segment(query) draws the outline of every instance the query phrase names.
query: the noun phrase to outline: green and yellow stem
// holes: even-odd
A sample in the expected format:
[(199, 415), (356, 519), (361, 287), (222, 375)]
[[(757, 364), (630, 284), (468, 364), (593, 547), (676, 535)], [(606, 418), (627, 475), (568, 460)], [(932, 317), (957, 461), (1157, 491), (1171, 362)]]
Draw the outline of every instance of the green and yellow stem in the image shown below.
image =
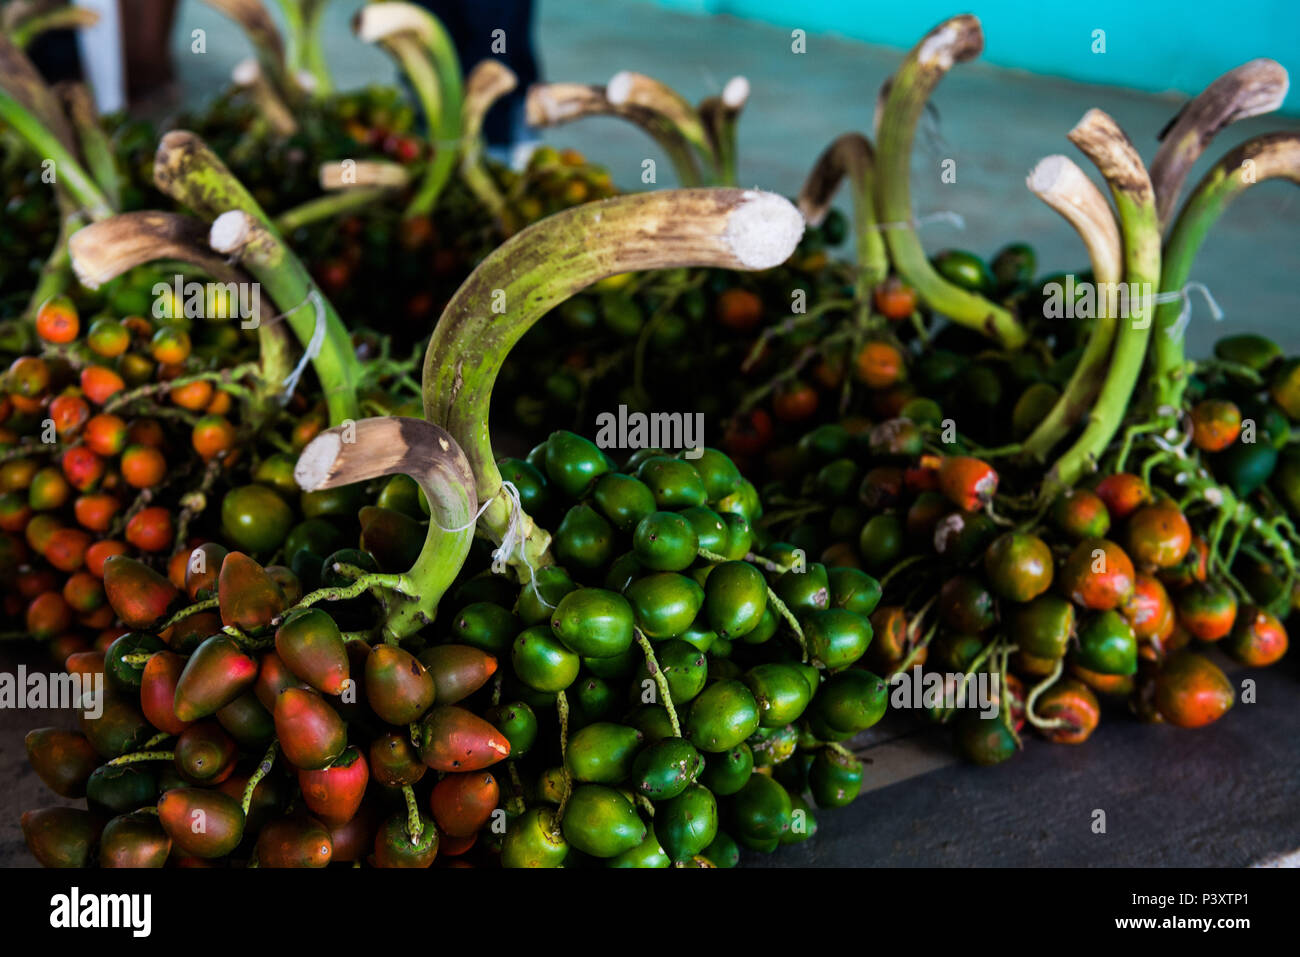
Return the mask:
[(717, 185), (732, 186), (736, 184), (738, 155), (737, 130), (739, 116), (750, 94), (750, 84), (744, 76), (737, 76), (729, 80), (720, 95), (706, 98), (700, 105), (698, 111), (707, 131), (715, 159), (714, 181)]
[(646, 111), (674, 131), (694, 149), (706, 167), (716, 172), (718, 168), (717, 159), (710, 136), (698, 111), (682, 96), (660, 81), (646, 75), (630, 71), (622, 71), (613, 76), (605, 88), (605, 96), (614, 107), (632, 107)]
[(1088, 469), (1096, 468), (1104, 451), (1119, 429), (1130, 402), (1144, 362), (1153, 323), (1152, 302), (1145, 290), (1157, 288), (1160, 280), (1161, 252), (1154, 193), (1148, 174), (1130, 140), (1108, 115), (1097, 109), (1089, 111), (1068, 137), (1096, 164), (1109, 185), (1118, 214), (1124, 245), (1127, 284), (1138, 291), (1128, 303), (1132, 315), (1119, 321), (1109, 369), (1082, 435), (1054, 464), (1043, 482), (1042, 501), (1050, 501), (1062, 490), (1073, 486)]
[(311, 74), (312, 96), (320, 99), (333, 91), (333, 83), (324, 55), (321, 40), (321, 18), (326, 4), (324, 0), (279, 0), (279, 5), (285, 20), (287, 36), (286, 68), (289, 74), (296, 79), (304, 72)]
[[(1230, 203), (1253, 184), (1271, 179), (1284, 179), (1300, 185), (1300, 133), (1273, 133), (1251, 139), (1229, 152), (1207, 172), (1190, 196), (1169, 232), (1165, 247), (1160, 285), (1162, 294), (1182, 290), (1188, 280), (1192, 264), (1207, 233)], [(1154, 406), (1156, 411), (1179, 408), (1190, 370), (1184, 351), (1184, 335), (1175, 328), (1182, 303), (1174, 301), (1161, 303), (1157, 309), (1153, 349), (1155, 382)]]
[(303, 451), (295, 469), (295, 480), (306, 490), (330, 489), (387, 475), (406, 474), (417, 480), (431, 508), (425, 543), (412, 568), (392, 579), (392, 587), (377, 590), (385, 614), (384, 631), (386, 639), (398, 640), (409, 636), (434, 621), (441, 597), (454, 580), (466, 560), (475, 532), (475, 518), (478, 506), (470, 464), (452, 436), (439, 427), (419, 419), (395, 417), (367, 418), (350, 425), (332, 428), (313, 439)]
[(846, 133), (837, 138), (820, 155), (804, 183), (797, 200), (800, 211), (811, 226), (819, 226), (829, 211), (831, 201), (843, 180), (847, 178), (852, 195), (854, 232), (856, 240), (856, 256), (859, 274), (857, 296), (858, 302), (868, 302), (872, 291), (888, 274), (889, 258), (885, 239), (876, 219), (875, 198), (877, 191), (876, 157), (868, 139), (857, 133)]
[(112, 203), (70, 148), (31, 111), (5, 88), (0, 88), (0, 119), (12, 129), (42, 161), (51, 160), (58, 187), (70, 195), (90, 219), (96, 220), (105, 219), (113, 214)]
[[(50, 31), (87, 28), (95, 25), (99, 18), (97, 13), (90, 9), (69, 4), (44, 10), (39, 10), (15, 22), (5, 22), (3, 26), (14, 45), (25, 50), (39, 36)], [(17, 9), (20, 4), (12, 4), (10, 9)]]
[(275, 220), (276, 227), (282, 234), (289, 235), (298, 229), (365, 209), (381, 201), (392, 192), (390, 188), (375, 186), (363, 186), (345, 189), (309, 200), (281, 213)]
[(1099, 190), (1074, 162), (1060, 154), (1041, 159), (1027, 179), (1028, 188), (1071, 224), (1083, 240), (1089, 256), (1097, 292), (1096, 299), (1097, 313), (1084, 352), (1058, 400), (1022, 444), (1021, 452), (1030, 461), (1043, 462), (1057, 443), (1064, 439), (1076, 422), (1087, 412), (1100, 389), (1115, 337), (1117, 318), (1109, 313), (1107, 291), (1123, 278), (1122, 245), (1118, 226), (1110, 206)]
[(499, 220), (505, 211), (505, 200), (483, 162), (484, 142), (482, 134), (482, 126), (487, 113), (500, 98), (514, 90), (517, 85), (517, 77), (508, 67), (496, 60), (488, 59), (480, 62), (473, 70), (467, 80), (465, 99), (462, 114), (460, 176), (492, 217)]
[(89, 91), (83, 84), (65, 84), (59, 90), (78, 139), (80, 154), (85, 160), (86, 169), (103, 192), (110, 206), (115, 209), (121, 208), (120, 191), (121, 178), (117, 165), (113, 144), (101, 125)]
[(1020, 348), (1027, 340), (1027, 333), (1011, 312), (978, 294), (956, 286), (941, 276), (930, 263), (914, 226), (910, 186), (912, 146), (917, 125), (934, 88), (954, 64), (974, 59), (984, 48), (980, 22), (972, 15), (960, 15), (937, 26), (911, 51), (892, 79), (881, 112), (877, 139), (880, 171), (876, 205), (880, 222), (886, 225), (885, 238), (894, 268), (924, 302), (953, 321), (984, 334), (1008, 348)]
[[(803, 219), (789, 202), (772, 194), (732, 189), (671, 190), (619, 197), (566, 210), (532, 226), (508, 240), (481, 263), (450, 300), (431, 336), (423, 367), (424, 412), (428, 419), (445, 427), (464, 450), (477, 483), (478, 502), (488, 504), (479, 526), (498, 545), (511, 527), (512, 504), (502, 485), (489, 435), (488, 418), (492, 389), (508, 353), (529, 328), (558, 304), (604, 277), (622, 273), (698, 266), (743, 270), (768, 269), (786, 260), (802, 235)], [(514, 517), (523, 541), (507, 559), (524, 581), (529, 570), (550, 562), (549, 536), (525, 514)]]
[(292, 103), (300, 99), (300, 88), (294, 78), (290, 76), (286, 63), (284, 44), (278, 29), (261, 0), (205, 0), (206, 3), (237, 23), (241, 28), (252, 45), (263, 74), (283, 100)]

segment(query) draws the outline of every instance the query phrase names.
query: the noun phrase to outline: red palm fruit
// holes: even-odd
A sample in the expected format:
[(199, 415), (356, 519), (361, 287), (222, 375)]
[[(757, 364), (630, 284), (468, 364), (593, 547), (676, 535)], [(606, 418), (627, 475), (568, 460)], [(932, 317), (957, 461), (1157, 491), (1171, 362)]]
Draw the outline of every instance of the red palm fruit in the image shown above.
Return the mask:
[(761, 453), (771, 441), (773, 434), (773, 424), (770, 416), (764, 409), (758, 408), (746, 414), (737, 416), (729, 422), (723, 440), (725, 450), (732, 456), (752, 456)]
[(48, 466), (35, 473), (28, 488), (28, 504), (37, 511), (49, 511), (63, 507), (71, 497), (71, 488), (68, 480), (61, 470), (53, 466)]
[(1206, 399), (1196, 404), (1191, 413), (1193, 428), (1193, 442), (1197, 448), (1207, 452), (1219, 452), (1229, 447), (1237, 438), (1241, 431), (1242, 421), (1241, 413), (1237, 405), (1231, 401), (1220, 399)]
[(45, 568), (31, 569), (18, 577), (18, 592), (24, 598), (31, 599), (47, 591), (52, 591), (58, 589), (59, 577), (51, 569)]
[(227, 415), (233, 406), (233, 400), (229, 392), (222, 390), (217, 390), (212, 396), (204, 411), (210, 414), (217, 415)]
[(141, 510), (131, 517), (126, 526), (125, 535), (127, 542), (144, 552), (157, 553), (170, 548), (173, 542), (174, 534), (172, 519), (168, 509), (161, 507), (149, 507)]
[(134, 488), (144, 489), (157, 485), (165, 477), (167, 469), (166, 460), (161, 451), (154, 447), (145, 445), (130, 445), (121, 455), (119, 466), (123, 479)]
[(1125, 519), (1142, 505), (1152, 501), (1151, 490), (1145, 481), (1139, 476), (1132, 473), (1117, 473), (1105, 477), (1097, 485), (1095, 491), (1106, 505), (1112, 524), (1117, 524)]
[(78, 618), (78, 624), (85, 628), (95, 630), (103, 630), (109, 628), (116, 619), (116, 615), (106, 603), (88, 613), (81, 614)]
[(1200, 727), (1215, 721), (1230, 709), (1234, 702), (1233, 686), (1221, 669), (1207, 658), (1194, 652), (1184, 651), (1170, 657), (1156, 677), (1155, 690), (1155, 706), (1162, 717), (1173, 725), (1190, 728)]
[(1172, 603), (1164, 586), (1159, 580), (1146, 574), (1138, 573), (1135, 577), (1133, 593), (1123, 605), (1121, 611), (1139, 641), (1164, 640), (1172, 630), (1175, 623)]
[(274, 724), (272, 715), (262, 706), (253, 691), (247, 691), (218, 711), (215, 716), (223, 728), (242, 746), (252, 748), (263, 748), (274, 736)]
[(8, 371), (8, 390), (11, 396), (11, 401), (16, 398), (35, 399), (40, 397), (49, 387), (51, 375), (49, 366), (44, 359), (34, 356), (22, 356), (14, 360)]
[(1051, 514), (1054, 525), (1072, 539), (1095, 538), (1103, 537), (1109, 532), (1111, 519), (1106, 503), (1097, 493), (1084, 488), (1075, 488), (1064, 493), (1053, 503)]
[(21, 826), (28, 848), (41, 866), (49, 868), (79, 868), (88, 866), (91, 854), (98, 840), (101, 829), (98, 818), (87, 810), (69, 807), (50, 807), (23, 813)]
[(432, 676), (435, 687), (435, 700), (442, 704), (453, 704), (467, 697), (483, 686), (496, 672), (498, 663), (495, 657), (473, 646), (449, 644), (433, 646), (422, 651), (418, 657)]
[(430, 807), (435, 820), (443, 832), (454, 837), (465, 837), (476, 833), (488, 820), (497, 806), (500, 794), (499, 787), (493, 775), (485, 770), (465, 773), (449, 774), (436, 784), (430, 796)]
[(219, 615), (216, 611), (205, 610), (183, 618), (161, 635), (172, 649), (182, 655), (189, 655), (207, 638), (221, 630), (222, 626)]
[(437, 828), (434, 821), (424, 813), (420, 814), (422, 829), (419, 839), (414, 841), (407, 830), (407, 815), (405, 811), (392, 814), (383, 822), (375, 836), (372, 864), (382, 868), (429, 868), (437, 856), (439, 844)]
[(1193, 535), (1190, 547), (1182, 562), (1171, 568), (1161, 570), (1159, 574), (1167, 586), (1179, 588), (1207, 580), (1208, 572), (1209, 545), (1201, 536)]
[(1190, 525), (1179, 507), (1171, 501), (1165, 500), (1135, 509), (1128, 521), (1127, 551), (1137, 564), (1162, 568), (1172, 567), (1182, 561), (1190, 548), (1192, 536)]
[(1236, 596), (1232, 589), (1222, 584), (1205, 582), (1194, 582), (1177, 593), (1176, 602), (1179, 623), (1193, 636), (1202, 641), (1217, 641), (1230, 633), (1237, 618), (1238, 604)]
[(1126, 695), (1131, 693), (1136, 683), (1133, 675), (1104, 674), (1086, 669), (1073, 662), (1069, 667), (1072, 675), (1098, 694), (1117, 695)]
[(289, 688), (281, 693), (275, 703), (274, 714), (276, 734), (286, 759), (297, 768), (311, 770), (325, 769), (342, 754), (347, 745), (347, 731), (343, 720), (324, 698), (312, 690)]
[[(259, 831), (263, 824), (273, 816), (279, 814), (285, 797), (280, 793), (276, 775), (268, 775), (258, 782), (254, 789), (246, 817), (245, 831), (251, 833)], [(237, 773), (227, 778), (216, 787), (217, 791), (233, 799), (242, 807), (243, 795), (250, 779), (250, 775)]]
[(338, 759), (327, 768), (319, 770), (298, 770), (298, 780), (304, 802), (315, 816), (331, 827), (344, 824), (354, 816), (361, 804), (370, 775), (366, 759), (356, 747), (348, 747)]
[(92, 542), (90, 535), (81, 529), (71, 528), (62, 528), (52, 533), (47, 540), (43, 553), (45, 558), (54, 568), (64, 572), (74, 572), (84, 565), (86, 551)]
[(111, 369), (103, 366), (92, 365), (83, 369), (80, 376), (80, 383), (82, 391), (89, 400), (97, 405), (104, 405), (111, 397), (125, 389), (125, 383), (121, 376)]
[(334, 695), (341, 694), (349, 677), (349, 663), (345, 643), (337, 626), (331, 617), (321, 609), (310, 608), (292, 617), (278, 628), (275, 637), (276, 652), (287, 668), (298, 678), (325, 694)]
[(99, 717), (89, 717), (83, 711), (80, 720), (80, 728), (95, 749), (102, 757), (110, 759), (140, 748), (148, 738), (155, 733), (133, 700), (108, 694), (104, 701), (102, 713)]
[(80, 798), (85, 796), (86, 784), (92, 772), (103, 762), (84, 734), (75, 731), (53, 728), (42, 728), (29, 731), (24, 740), (28, 760), (44, 784), (61, 797)]
[(1027, 602), (1046, 591), (1051, 584), (1054, 572), (1052, 554), (1046, 543), (1036, 535), (1019, 532), (1008, 532), (997, 539), (986, 549), (983, 562), (986, 575), (994, 592), (1001, 597), (1016, 602)]
[(163, 868), (171, 851), (172, 841), (163, 829), (156, 815), (150, 813), (132, 812), (112, 819), (105, 826), (99, 842), (98, 858), (100, 866), (106, 868)]
[(265, 569), (267, 573), (279, 587), (283, 596), (286, 607), (291, 607), (299, 601), (303, 594), (301, 582), (291, 569), (282, 565), (268, 565)]
[(218, 575), (229, 550), (216, 542), (202, 543), (190, 552), (185, 573), (185, 591), (191, 600), (200, 601), (216, 594)]
[(369, 762), (375, 779), (386, 786), (395, 787), (416, 784), (429, 769), (420, 761), (419, 755), (406, 733), (391, 732), (379, 736), (372, 741), (369, 751)]
[(1060, 579), (1063, 592), (1077, 604), (1093, 610), (1110, 610), (1120, 607), (1133, 592), (1135, 573), (1132, 562), (1124, 551), (1116, 544), (1106, 539), (1090, 538), (1080, 542), (1069, 555), (1061, 570)]
[(64, 669), (67, 673), (81, 676), (83, 681), (94, 680), (94, 675), (103, 673), (105, 661), (104, 654), (97, 650), (91, 650), (74, 653), (68, 656), (64, 663)]
[(69, 393), (58, 396), (51, 401), (48, 411), (49, 418), (54, 422), (56, 434), (63, 435), (70, 431), (79, 427), (88, 420), (90, 412), (89, 406), (84, 399), (77, 395)]
[(324, 868), (330, 863), (333, 853), (333, 842), (328, 828), (318, 820), (301, 813), (270, 820), (259, 831), (256, 846), (259, 866), (273, 868)]
[(185, 787), (171, 789), (162, 794), (157, 804), (159, 822), (178, 850), (192, 856), (204, 859), (223, 857), (235, 849), (243, 838), (245, 817), (239, 801), (218, 790)]
[(160, 363), (171, 365), (182, 363), (190, 355), (191, 343), (189, 335), (180, 326), (165, 326), (160, 328), (153, 334), (150, 344), (150, 352), (154, 359)]
[(218, 577), (218, 590), (219, 606), (223, 624), (237, 627), (246, 632), (254, 632), (266, 627), (284, 610), (284, 596), (275, 582), (257, 562), (242, 552), (231, 551), (223, 559)]
[(819, 394), (815, 388), (799, 380), (793, 380), (781, 386), (773, 396), (772, 409), (777, 418), (785, 422), (798, 422), (809, 418), (816, 412), (819, 402)]
[(127, 444), (132, 445), (140, 445), (160, 449), (166, 447), (167, 443), (166, 434), (158, 420), (148, 419), (137, 419), (132, 421), (128, 427), (127, 436)]
[(1244, 607), (1225, 645), (1226, 651), (1249, 666), (1262, 667), (1273, 664), (1285, 654), (1288, 648), (1288, 635), (1281, 621), (1268, 611), (1252, 606)]
[(113, 518), (120, 509), (120, 504), (116, 497), (110, 494), (101, 492), (94, 492), (81, 495), (74, 502), (74, 514), (78, 522), (82, 527), (94, 532), (105, 532), (111, 527)]
[(237, 755), (236, 743), (217, 722), (209, 720), (191, 725), (180, 734), (174, 749), (174, 761), (176, 769), (185, 780), (194, 784), (207, 786), (219, 783), (231, 775), (234, 769)]
[[(462, 837), (456, 837), (439, 832), (439, 846), (440, 852), (444, 857), (455, 858), (466, 853), (476, 845), (478, 833)], [(467, 862), (459, 861), (448, 861), (446, 866), (470, 866)]]
[(106, 316), (91, 322), (87, 336), (87, 343), (92, 352), (104, 358), (114, 358), (124, 353), (130, 345), (130, 332), (120, 321)]
[(20, 458), (3, 463), (0, 467), (0, 492), (8, 492), (25, 491), (29, 486), (40, 465), (36, 460), (28, 458)]
[(748, 332), (753, 330), (761, 320), (763, 308), (762, 301), (758, 295), (748, 290), (739, 288), (732, 288), (721, 292), (715, 304), (715, 314), (720, 324), (737, 332)]
[(71, 299), (66, 296), (57, 296), (46, 300), (38, 309), (35, 324), (37, 335), (46, 342), (54, 344), (66, 344), (75, 340), (79, 334), (80, 324), (76, 308)]
[(383, 644), (372, 649), (366, 661), (364, 681), (367, 702), (382, 720), (395, 725), (405, 725), (417, 720), (434, 702), (435, 684), (426, 667), (414, 656), (395, 645)]
[(25, 617), (25, 623), (28, 634), (38, 640), (48, 639), (71, 628), (73, 623), (73, 613), (61, 594), (55, 590), (37, 595), (27, 606)]
[(1077, 744), (1086, 741), (1097, 726), (1100, 716), (1100, 707), (1091, 689), (1079, 681), (1067, 678), (1060, 680), (1039, 697), (1035, 707), (1038, 717), (1049, 720), (1060, 719), (1067, 723), (1063, 726), (1043, 731), (1048, 740), (1058, 743)]
[(242, 651), (232, 638), (222, 632), (213, 635), (198, 646), (188, 660), (177, 682), (173, 705), (174, 713), (177, 719), (187, 723), (212, 714), (235, 699), (256, 681), (258, 669), (257, 662)]
[(133, 629), (148, 630), (165, 618), (181, 598), (181, 593), (163, 576), (137, 560), (121, 555), (116, 555), (103, 562), (103, 580), (109, 603), (126, 626)]
[(939, 490), (952, 502), (965, 511), (977, 511), (993, 500), (998, 486), (998, 474), (989, 464), (977, 458), (966, 456), (951, 456), (943, 459), (939, 465), (938, 480)]
[(106, 598), (101, 581), (89, 572), (83, 570), (73, 573), (64, 584), (62, 594), (69, 607), (74, 611), (83, 615), (91, 613), (104, 606)]
[(203, 380), (197, 380), (173, 387), (168, 394), (170, 401), (177, 406), (192, 411), (204, 411), (211, 401), (215, 390), (211, 382)]
[(491, 724), (469, 711), (455, 706), (439, 706), (431, 709), (421, 722), (419, 734), (419, 751), (421, 759), (427, 766), (440, 771), (478, 771), (509, 756), (510, 742)]
[(110, 539), (104, 539), (95, 542), (86, 550), (85, 563), (86, 570), (102, 579), (105, 572), (105, 566), (108, 560), (116, 556), (124, 556), (128, 549), (125, 543)]
[(865, 343), (854, 358), (854, 371), (858, 380), (871, 389), (886, 389), (901, 381), (906, 372), (904, 356), (898, 347), (889, 342), (877, 340)]
[(379, 822), (377, 813), (369, 804), (363, 804), (347, 823), (328, 827), (333, 846), (332, 862), (355, 862), (364, 861), (367, 855), (373, 850), (375, 837)]
[(296, 677), (274, 651), (268, 651), (261, 656), (258, 675), (254, 687), (254, 693), (264, 708), (273, 713), (277, 699), (281, 693), (289, 688), (297, 688), (306, 689), (311, 687)]
[(914, 290), (897, 277), (890, 277), (874, 289), (873, 298), (876, 310), (888, 320), (899, 321), (906, 319), (916, 310), (917, 298)]
[(28, 522), (25, 532), (26, 544), (35, 552), (43, 555), (46, 547), (52, 535), (64, 526), (56, 516), (45, 514), (33, 516)]
[(19, 494), (13, 492), (0, 494), (0, 530), (10, 533), (19, 533), (24, 531), (33, 514), (33, 510)]
[(223, 416), (209, 415), (199, 420), (193, 427), (191, 438), (193, 448), (205, 462), (231, 450), (234, 446), (237, 436), (236, 428)]
[(186, 663), (182, 656), (168, 651), (159, 651), (152, 655), (144, 667), (141, 680), (140, 695), (141, 710), (150, 723), (159, 730), (174, 735), (180, 735), (190, 724), (177, 718), (174, 709), (177, 685)]

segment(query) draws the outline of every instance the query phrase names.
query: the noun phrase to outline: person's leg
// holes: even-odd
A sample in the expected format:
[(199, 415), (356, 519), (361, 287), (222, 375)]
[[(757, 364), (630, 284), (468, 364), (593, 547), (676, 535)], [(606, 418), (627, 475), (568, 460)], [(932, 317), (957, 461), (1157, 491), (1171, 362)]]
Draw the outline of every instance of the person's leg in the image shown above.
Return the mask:
[(119, 0), (123, 29), (123, 45), (126, 62), (127, 94), (130, 102), (135, 102), (165, 90), (174, 81), (174, 70), (171, 58), (170, 41), (176, 10), (176, 0)]

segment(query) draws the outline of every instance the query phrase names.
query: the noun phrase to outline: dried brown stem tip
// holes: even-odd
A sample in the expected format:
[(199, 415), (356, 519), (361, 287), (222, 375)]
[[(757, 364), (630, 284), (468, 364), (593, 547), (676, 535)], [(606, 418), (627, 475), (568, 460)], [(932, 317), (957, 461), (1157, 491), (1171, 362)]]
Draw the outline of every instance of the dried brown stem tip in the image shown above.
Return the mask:
[(1113, 189), (1121, 190), (1131, 196), (1135, 202), (1142, 203), (1152, 197), (1151, 181), (1139, 155), (1129, 138), (1108, 114), (1095, 108), (1088, 111), (1068, 135), (1069, 140), (1093, 161)]
[(1075, 163), (1067, 157), (1058, 154), (1046, 157), (1038, 162), (1027, 179), (1027, 188), (1067, 220), (1080, 235), (1087, 249), (1097, 282), (1116, 282), (1121, 277), (1123, 270), (1121, 237), (1118, 226), (1110, 206), (1103, 194)]
[(199, 220), (176, 214), (152, 211), (142, 211), (121, 214), (87, 226), (72, 235), (69, 242), (70, 259), (79, 281), (88, 288), (94, 289), (136, 266), (161, 260), (179, 260), (192, 264), (221, 282), (248, 282), (248, 276), (206, 248), (207, 226)]
[(874, 151), (869, 141), (859, 133), (846, 133), (837, 138), (820, 155), (805, 181), (798, 196), (797, 206), (810, 226), (819, 226), (830, 209), (831, 201), (846, 175), (855, 180), (859, 179), (862, 171), (871, 169), (875, 162)]
[(496, 101), (516, 88), (518, 81), (516, 75), (501, 62), (493, 59), (484, 59), (474, 68), (467, 79), (465, 96), (462, 114), (462, 129), (465, 139), (470, 140), (477, 138), (481, 130), (483, 120), (487, 112)]
[(1150, 167), (1150, 175), (1156, 191), (1158, 214), (1162, 229), (1173, 216), (1178, 198), (1186, 178), (1196, 161), (1217, 133), (1230, 124), (1241, 119), (1274, 111), (1282, 105), (1289, 88), (1288, 71), (1272, 59), (1261, 58), (1250, 61), (1217, 78), (1200, 94), (1184, 106), (1159, 135), (1162, 144)]
[(452, 483), (467, 490), (471, 511), (477, 507), (473, 491), (473, 479), (465, 455), (446, 431), (425, 420), (405, 417), (376, 417), (329, 429), (313, 439), (301, 453), (294, 472), (295, 481), (306, 491), (330, 489), (389, 475), (404, 474), (414, 477), (422, 485)]
[(615, 106), (636, 106), (662, 117), (694, 145), (707, 153), (711, 151), (711, 145), (698, 112), (681, 96), (665, 84), (651, 77), (631, 71), (621, 71), (610, 80), (605, 89), (606, 98)]
[(273, 132), (282, 137), (292, 136), (298, 129), (298, 124), (293, 114), (265, 76), (256, 58), (247, 58), (236, 65), (232, 71), (232, 81), (236, 86), (247, 90), (252, 98), (259, 112), (265, 117)]

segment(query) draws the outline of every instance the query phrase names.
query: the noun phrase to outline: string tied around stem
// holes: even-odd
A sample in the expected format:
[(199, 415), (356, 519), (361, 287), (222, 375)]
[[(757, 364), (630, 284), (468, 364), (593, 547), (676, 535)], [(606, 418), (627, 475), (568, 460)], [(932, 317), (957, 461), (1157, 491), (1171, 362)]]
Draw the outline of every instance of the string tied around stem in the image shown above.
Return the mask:
[(1154, 294), (1154, 303), (1161, 304), (1181, 301), (1181, 308), (1175, 321), (1166, 331), (1166, 335), (1175, 340), (1181, 339), (1190, 322), (1192, 313), (1191, 296), (1193, 292), (1199, 293), (1205, 301), (1215, 322), (1223, 320), (1225, 314), (1206, 285), (1198, 281), (1189, 281), (1180, 289)]

